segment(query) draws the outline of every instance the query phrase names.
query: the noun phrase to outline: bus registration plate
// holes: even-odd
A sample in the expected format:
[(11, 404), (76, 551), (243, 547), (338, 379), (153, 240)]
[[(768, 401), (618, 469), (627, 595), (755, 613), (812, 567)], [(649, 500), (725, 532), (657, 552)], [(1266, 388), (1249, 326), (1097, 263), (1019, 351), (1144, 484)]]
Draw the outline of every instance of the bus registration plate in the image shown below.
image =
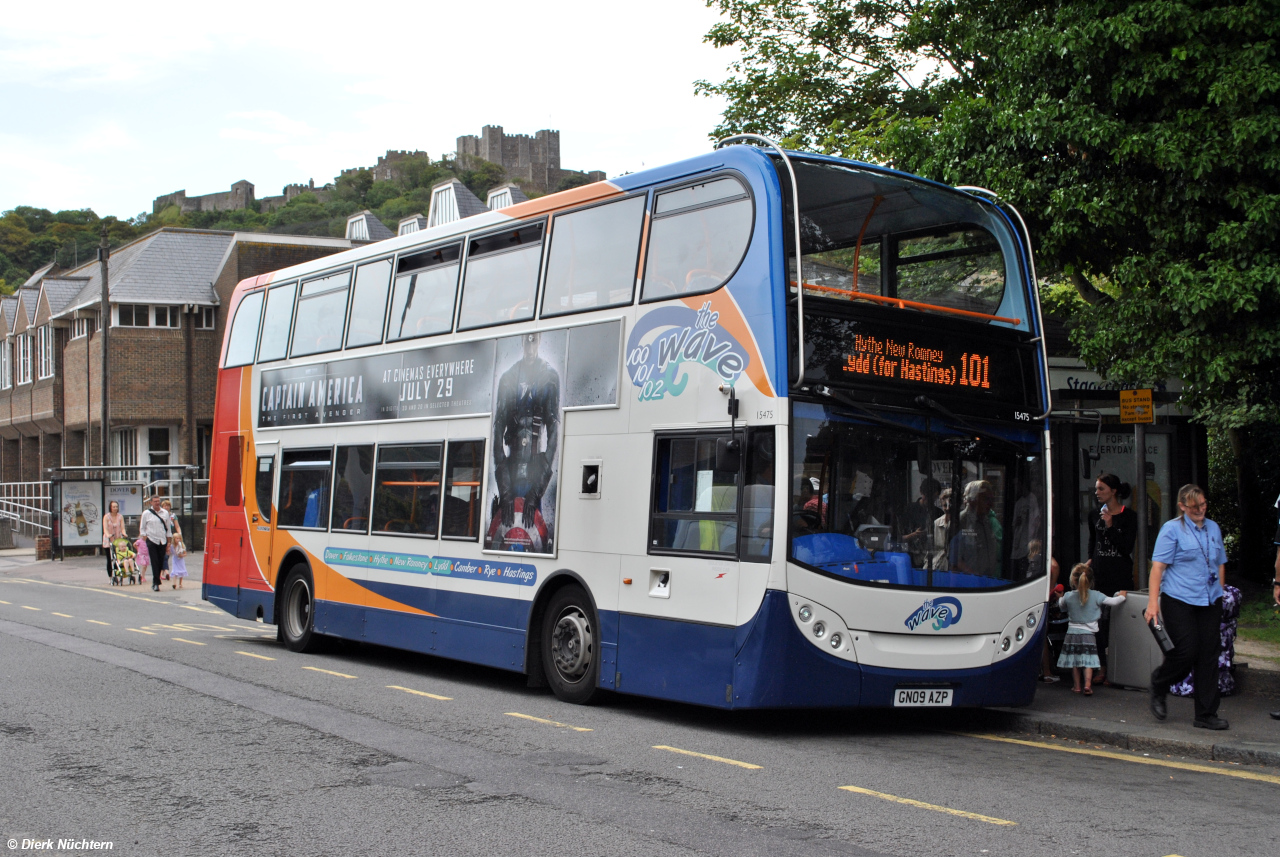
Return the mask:
[(953, 700), (953, 691), (949, 688), (899, 688), (895, 690), (894, 707), (941, 707), (952, 706)]

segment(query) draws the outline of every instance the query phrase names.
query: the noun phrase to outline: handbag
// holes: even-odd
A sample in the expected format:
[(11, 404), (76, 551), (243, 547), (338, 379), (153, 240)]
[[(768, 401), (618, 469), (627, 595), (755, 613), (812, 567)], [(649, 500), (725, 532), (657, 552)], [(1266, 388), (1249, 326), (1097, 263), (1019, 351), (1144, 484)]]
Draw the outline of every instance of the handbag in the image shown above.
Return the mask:
[(1175, 648), (1175, 645), (1165, 628), (1162, 621), (1162, 617), (1158, 616), (1149, 621), (1148, 625), (1159, 646), (1163, 653), (1167, 654)]
[(112, 539), (110, 535), (104, 531), (102, 538), (102, 548), (106, 549), (111, 548), (112, 544)]

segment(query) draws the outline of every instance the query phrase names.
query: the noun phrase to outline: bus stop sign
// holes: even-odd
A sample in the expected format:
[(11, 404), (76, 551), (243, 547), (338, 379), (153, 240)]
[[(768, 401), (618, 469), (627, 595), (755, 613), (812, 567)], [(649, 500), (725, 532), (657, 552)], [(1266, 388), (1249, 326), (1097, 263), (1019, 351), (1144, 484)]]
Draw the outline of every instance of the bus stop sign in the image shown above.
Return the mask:
[(1151, 389), (1120, 390), (1120, 420), (1122, 424), (1154, 423), (1154, 413)]

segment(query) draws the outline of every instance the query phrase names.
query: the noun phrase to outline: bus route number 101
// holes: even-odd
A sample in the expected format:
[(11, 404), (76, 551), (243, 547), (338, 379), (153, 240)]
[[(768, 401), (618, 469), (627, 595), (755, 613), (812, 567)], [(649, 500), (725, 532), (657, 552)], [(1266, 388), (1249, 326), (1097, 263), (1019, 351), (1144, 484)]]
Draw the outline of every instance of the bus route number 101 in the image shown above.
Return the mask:
[(961, 358), (962, 366), (958, 383), (963, 386), (977, 387), (986, 389), (990, 389), (989, 370), (989, 356), (976, 354), (964, 353)]

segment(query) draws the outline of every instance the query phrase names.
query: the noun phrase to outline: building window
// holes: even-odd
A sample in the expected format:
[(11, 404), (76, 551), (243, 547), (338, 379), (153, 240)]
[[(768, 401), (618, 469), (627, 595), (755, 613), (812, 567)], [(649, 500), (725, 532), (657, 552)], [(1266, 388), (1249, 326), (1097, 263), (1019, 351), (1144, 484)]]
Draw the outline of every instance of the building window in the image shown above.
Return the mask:
[(37, 329), (37, 364), (38, 377), (42, 379), (52, 377), (54, 373), (54, 357), (53, 350), (54, 336), (52, 328), (47, 324)]
[(96, 323), (95, 319), (89, 318), (77, 318), (72, 320), (72, 332), (71, 339), (76, 339), (86, 337), (93, 333), (96, 329)]
[(150, 307), (146, 305), (118, 304), (116, 308), (116, 325), (124, 327), (142, 327), (149, 326)]
[(17, 384), (25, 384), (32, 382), (32, 338), (27, 335), (20, 335), (16, 337), (17, 351)]
[[(128, 466), (137, 464), (138, 458), (138, 440), (136, 428), (124, 428), (111, 431), (111, 439), (110, 460), (112, 465), (121, 466)], [(138, 472), (125, 472), (113, 473), (113, 477), (122, 481), (133, 481), (139, 478)]]
[(211, 330), (215, 328), (216, 318), (216, 308), (211, 306), (204, 307), (196, 307), (195, 311), (194, 326), (197, 329), (204, 329)]
[(180, 326), (180, 318), (181, 314), (179, 306), (154, 306), (154, 318), (156, 327), (165, 327), (176, 328)]
[(6, 340), (0, 348), (0, 388), (7, 389), (11, 388), (13, 383), (12, 350), (12, 345), (10, 341)]

